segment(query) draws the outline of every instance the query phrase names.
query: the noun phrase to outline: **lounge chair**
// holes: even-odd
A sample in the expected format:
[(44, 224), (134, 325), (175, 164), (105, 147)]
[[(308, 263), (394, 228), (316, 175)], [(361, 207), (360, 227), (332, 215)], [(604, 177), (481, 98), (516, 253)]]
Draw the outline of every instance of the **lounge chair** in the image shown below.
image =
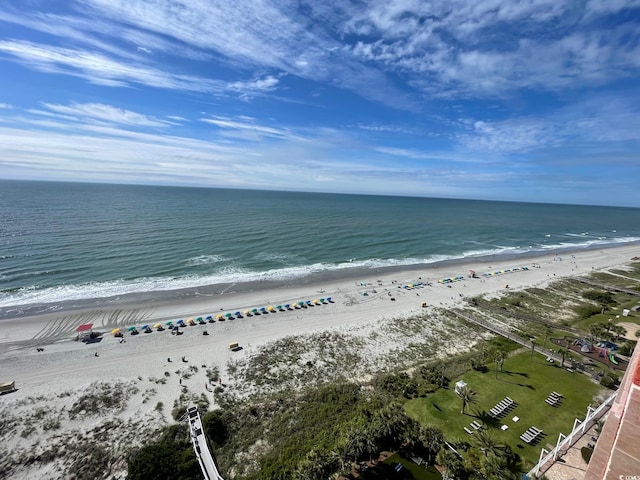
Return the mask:
[(505, 397), (506, 400), (512, 404), (515, 403), (510, 397)]
[(529, 444), (530, 443), (533, 441), (533, 438), (527, 435), (525, 434), (527, 433), (523, 433), (520, 437), (520, 439), (524, 441)]
[(467, 427), (465, 425), (464, 429), (466, 433), (467, 432), (469, 434), (473, 434), (474, 432)]

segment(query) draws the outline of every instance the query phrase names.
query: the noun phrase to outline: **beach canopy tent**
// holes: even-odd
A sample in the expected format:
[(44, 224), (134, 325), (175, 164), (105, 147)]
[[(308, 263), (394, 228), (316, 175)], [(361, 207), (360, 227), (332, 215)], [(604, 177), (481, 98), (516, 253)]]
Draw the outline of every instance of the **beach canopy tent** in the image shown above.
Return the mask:
[(93, 325), (92, 323), (87, 323), (85, 324), (79, 325), (76, 329), (77, 334), (78, 332), (78, 339), (81, 340), (86, 340), (90, 338), (91, 338), (91, 336)]

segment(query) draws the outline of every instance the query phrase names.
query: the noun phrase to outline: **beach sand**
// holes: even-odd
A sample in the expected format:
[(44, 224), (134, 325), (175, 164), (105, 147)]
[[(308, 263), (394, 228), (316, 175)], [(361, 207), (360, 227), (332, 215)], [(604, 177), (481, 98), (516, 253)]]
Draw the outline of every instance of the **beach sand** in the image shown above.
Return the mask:
[[(392, 325), (395, 319), (427, 314), (434, 308), (450, 308), (461, 304), (466, 296), (493, 295), (534, 286), (543, 287), (552, 280), (625, 266), (640, 255), (640, 244), (619, 247), (526, 258), (480, 261), (398, 270), (390, 272), (369, 271), (367, 277), (334, 279), (325, 282), (264, 289), (141, 304), (114, 305), (107, 308), (78, 310), (2, 320), (0, 324), (0, 382), (15, 380), (18, 391), (0, 397), (1, 414), (11, 428), (2, 435), (5, 453), (11, 461), (24, 462), (31, 452), (44, 451), (61, 438), (104, 429), (105, 421), (117, 420), (121, 427), (111, 426), (104, 439), (113, 434), (114, 449), (136, 444), (151, 436), (158, 427), (171, 421), (171, 408), (181, 393), (205, 394), (213, 406), (215, 402), (212, 391), (221, 381), (231, 390), (240, 377), (228, 371), (230, 365), (244, 365), (267, 346), (289, 336), (311, 336), (329, 332), (359, 340), (353, 344), (373, 354), (402, 350), (403, 345), (420, 339), (404, 337), (402, 332), (391, 335), (375, 335), (385, 325)], [(130, 336), (125, 327), (249, 309), (328, 297), (333, 301), (312, 307), (229, 320), (183, 328), (183, 335), (175, 336), (168, 331)], [(84, 408), (71, 420), (68, 412), (77, 410), (82, 395), (110, 386), (125, 393), (120, 403), (110, 407), (107, 417), (102, 411)], [(12, 470), (12, 478), (24, 478), (45, 472), (48, 478), (62, 478), (60, 471), (46, 463), (36, 462), (29, 466)], [(94, 323), (94, 331), (105, 332), (100, 342), (91, 344), (75, 341), (75, 329), (82, 323)], [(478, 339), (477, 333), (467, 332), (459, 336), (448, 336), (447, 347), (448, 352), (466, 350)], [(521, 266), (529, 269), (488, 277), (482, 274)], [(124, 342), (108, 333), (117, 326), (125, 330)], [(451, 328), (436, 324), (428, 326), (434, 335)], [(206, 371), (213, 368), (220, 372), (218, 380), (207, 378)], [(448, 285), (440, 284), (438, 279), (465, 277)], [(121, 479), (124, 463), (111, 473)], [(232, 352), (228, 346), (236, 341), (243, 349)], [(421, 288), (405, 289), (404, 285), (424, 283)], [(479, 278), (469, 278), (469, 269), (474, 269)], [(27, 418), (38, 418), (35, 427), (28, 422)], [(41, 427), (48, 422), (50, 429)]]

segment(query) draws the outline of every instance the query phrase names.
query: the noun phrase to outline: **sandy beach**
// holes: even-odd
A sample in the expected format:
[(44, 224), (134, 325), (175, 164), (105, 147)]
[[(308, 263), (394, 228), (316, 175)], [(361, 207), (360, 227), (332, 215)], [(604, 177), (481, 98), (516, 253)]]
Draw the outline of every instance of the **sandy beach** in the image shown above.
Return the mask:
[[(39, 407), (55, 413), (42, 413), (43, 421), (72, 410), (81, 396), (99, 385), (116, 385), (128, 393), (122, 404), (112, 408), (110, 418), (139, 426), (128, 437), (116, 429), (112, 432), (132, 444), (146, 439), (159, 426), (171, 421), (171, 406), (183, 391), (207, 395), (211, 405), (215, 404), (213, 389), (221, 382), (231, 390), (237, 378), (228, 366), (242, 364), (270, 344), (289, 336), (311, 336), (330, 331), (359, 340), (353, 345), (377, 353), (401, 349), (403, 344), (414, 340), (401, 334), (377, 336), (375, 332), (399, 319), (427, 313), (433, 308), (450, 308), (464, 301), (464, 297), (501, 294), (506, 291), (546, 285), (552, 280), (622, 267), (640, 255), (640, 245), (549, 255), (534, 258), (482, 261), (389, 272), (370, 271), (368, 276), (359, 279), (347, 278), (321, 283), (222, 294), (210, 297), (199, 296), (177, 301), (63, 312), (0, 321), (0, 341), (1, 381), (15, 380), (18, 391), (0, 397), (4, 418), (13, 418), (13, 435), (4, 433), (5, 450), (13, 455), (23, 455), (31, 449), (36, 438), (39, 450), (46, 449), (47, 442), (64, 434), (100, 428), (106, 418), (82, 410), (73, 420), (64, 420), (55, 428), (25, 434), (25, 425), (18, 418), (33, 415)], [(332, 301), (304, 308), (251, 316), (182, 328), (183, 335), (173, 336), (168, 330), (132, 336), (126, 332), (127, 327), (250, 309), (329, 297)], [(92, 322), (95, 331), (104, 333), (100, 342), (87, 344), (75, 340), (77, 326)], [(456, 352), (470, 347), (474, 340), (462, 334), (446, 348)], [(13, 472), (12, 478), (24, 478), (45, 468), (41, 463)], [(124, 330), (124, 341), (111, 335), (111, 330), (118, 327)], [(491, 276), (484, 275), (524, 266), (529, 268)], [(205, 373), (213, 368), (220, 373), (216, 382)], [(442, 278), (464, 277), (448, 284), (439, 283)], [(236, 341), (243, 349), (232, 352), (228, 346)], [(451, 327), (435, 325), (428, 326), (435, 332)], [(475, 270), (477, 278), (471, 278), (468, 270)]]

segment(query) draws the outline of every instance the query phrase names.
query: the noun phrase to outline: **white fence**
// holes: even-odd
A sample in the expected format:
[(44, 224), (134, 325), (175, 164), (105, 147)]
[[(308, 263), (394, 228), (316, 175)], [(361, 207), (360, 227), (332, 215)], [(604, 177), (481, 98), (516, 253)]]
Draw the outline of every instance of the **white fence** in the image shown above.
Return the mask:
[(528, 477), (537, 476), (545, 473), (557, 459), (561, 456), (596, 422), (608, 411), (616, 396), (615, 392), (595, 409), (591, 406), (587, 407), (587, 412), (584, 420), (575, 419), (573, 429), (569, 435), (559, 434), (555, 447), (550, 451), (542, 448), (538, 462), (534, 468), (528, 472)]

